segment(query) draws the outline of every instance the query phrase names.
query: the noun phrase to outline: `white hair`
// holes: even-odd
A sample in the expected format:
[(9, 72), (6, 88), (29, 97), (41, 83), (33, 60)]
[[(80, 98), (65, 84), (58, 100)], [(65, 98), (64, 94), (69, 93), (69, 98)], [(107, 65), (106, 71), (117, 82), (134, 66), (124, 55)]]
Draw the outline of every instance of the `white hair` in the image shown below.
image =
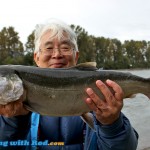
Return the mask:
[[(35, 49), (34, 52), (37, 53), (38, 53), (40, 49), (41, 39), (42, 35), (47, 31), (50, 30), (51, 32), (51, 37), (49, 38), (53, 38), (52, 39), (56, 37), (59, 39), (61, 39), (66, 35), (67, 35), (67, 37), (72, 44), (75, 51), (78, 51), (77, 41), (77, 37), (75, 33), (71, 28), (70, 26), (63, 22), (59, 20), (55, 19), (49, 19), (49, 20), (42, 24), (40, 24), (36, 25), (36, 28), (34, 32), (35, 39), (34, 41), (35, 45)], [(64, 34), (65, 32), (65, 35)]]

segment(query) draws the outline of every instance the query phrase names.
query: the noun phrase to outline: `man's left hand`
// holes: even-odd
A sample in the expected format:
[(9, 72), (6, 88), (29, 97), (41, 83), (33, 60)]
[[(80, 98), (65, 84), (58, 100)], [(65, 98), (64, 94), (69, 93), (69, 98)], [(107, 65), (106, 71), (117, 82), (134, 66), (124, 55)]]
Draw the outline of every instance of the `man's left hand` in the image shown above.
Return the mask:
[[(121, 87), (116, 83), (115, 82), (110, 80), (106, 80), (106, 84), (104, 84), (101, 80), (97, 80), (96, 83), (97, 86), (102, 93), (104, 95), (105, 99), (102, 99), (96, 95), (92, 89), (91, 88), (87, 88), (86, 91), (89, 96), (86, 100), (85, 100), (88, 105), (92, 111), (94, 111), (96, 115), (97, 120), (102, 124), (105, 125), (109, 125), (116, 121), (119, 117), (121, 110), (123, 106), (123, 91)], [(108, 87), (112, 88), (114, 92), (113, 94)]]

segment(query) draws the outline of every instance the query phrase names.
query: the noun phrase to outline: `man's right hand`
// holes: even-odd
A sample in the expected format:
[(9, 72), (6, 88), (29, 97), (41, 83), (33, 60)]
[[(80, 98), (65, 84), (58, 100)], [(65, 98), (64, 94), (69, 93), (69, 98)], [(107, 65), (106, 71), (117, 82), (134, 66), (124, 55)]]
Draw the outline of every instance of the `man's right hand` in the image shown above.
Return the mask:
[(0, 103), (0, 115), (7, 117), (12, 117), (20, 115), (25, 115), (29, 113), (29, 111), (28, 110), (24, 108), (23, 103), (24, 96), (22, 95), (19, 100), (14, 101), (9, 103), (5, 105), (1, 105)]

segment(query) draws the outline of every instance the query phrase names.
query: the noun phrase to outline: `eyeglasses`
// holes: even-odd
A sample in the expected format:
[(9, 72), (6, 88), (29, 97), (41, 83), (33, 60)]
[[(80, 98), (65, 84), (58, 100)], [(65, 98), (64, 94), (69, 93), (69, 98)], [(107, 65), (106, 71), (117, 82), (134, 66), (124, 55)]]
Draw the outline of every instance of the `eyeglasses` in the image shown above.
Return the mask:
[(69, 45), (64, 44), (62, 45), (58, 48), (54, 48), (50, 46), (49, 46), (46, 48), (40, 49), (41, 52), (44, 52), (42, 53), (48, 56), (52, 56), (55, 50), (58, 50), (60, 54), (61, 53), (63, 55), (71, 55), (72, 54), (74, 49)]

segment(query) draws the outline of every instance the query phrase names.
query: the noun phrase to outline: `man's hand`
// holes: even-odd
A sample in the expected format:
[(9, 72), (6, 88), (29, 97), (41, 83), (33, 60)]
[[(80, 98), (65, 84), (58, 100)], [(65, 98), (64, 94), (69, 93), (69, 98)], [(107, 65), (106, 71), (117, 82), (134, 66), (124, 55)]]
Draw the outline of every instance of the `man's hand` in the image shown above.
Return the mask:
[(12, 117), (20, 115), (25, 115), (29, 113), (29, 111), (24, 108), (23, 103), (24, 96), (22, 95), (19, 100), (17, 100), (13, 102), (11, 102), (5, 105), (0, 105), (0, 115), (2, 115), (6, 117)]
[[(96, 83), (97, 86), (102, 93), (104, 95), (105, 99), (101, 99), (101, 98), (97, 96), (91, 88), (87, 88), (86, 91), (89, 96), (90, 97), (85, 100), (88, 105), (92, 111), (93, 110), (95, 112), (97, 120), (102, 124), (105, 125), (109, 125), (116, 121), (119, 117), (121, 110), (123, 106), (123, 91), (121, 87), (116, 83), (114, 81), (108, 80), (107, 80), (105, 85), (101, 80), (97, 80)], [(114, 90), (114, 94), (109, 90), (108, 86), (112, 88)], [(106, 85), (107, 83), (107, 87)]]

